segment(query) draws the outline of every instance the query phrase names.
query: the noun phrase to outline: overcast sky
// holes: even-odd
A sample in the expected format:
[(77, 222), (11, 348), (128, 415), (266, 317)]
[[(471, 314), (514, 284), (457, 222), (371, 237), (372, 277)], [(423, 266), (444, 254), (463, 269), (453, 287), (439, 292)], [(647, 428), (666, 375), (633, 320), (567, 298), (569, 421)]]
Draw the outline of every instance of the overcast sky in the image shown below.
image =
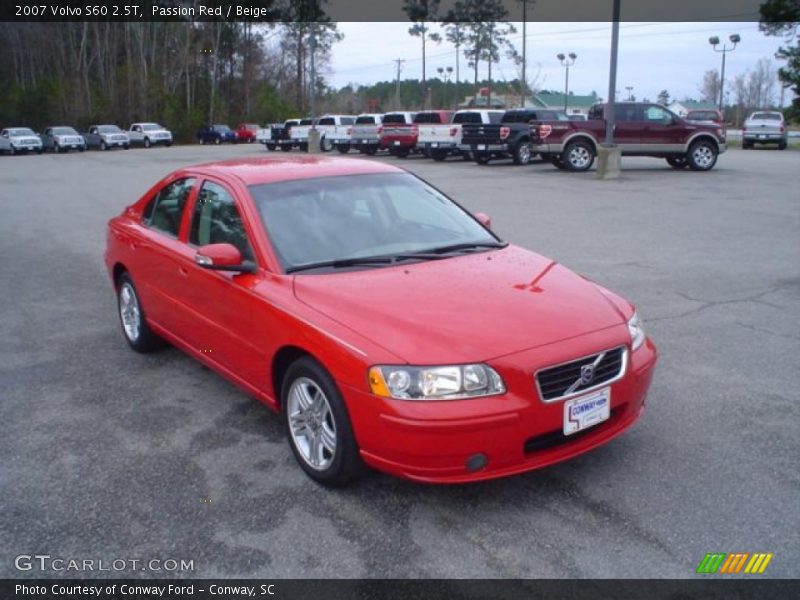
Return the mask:
[[(761, 57), (771, 58), (776, 68), (780, 65), (773, 56), (784, 40), (759, 33), (757, 22), (731, 23), (694, 22), (678, 23), (624, 23), (620, 27), (620, 47), (617, 86), (620, 100), (627, 96), (626, 86), (632, 86), (635, 97), (654, 100), (662, 89), (667, 89), (673, 98), (700, 97), (699, 88), (706, 70), (720, 68), (721, 54), (714, 52), (708, 41), (709, 36), (716, 35), (725, 40), (734, 32), (743, 38), (734, 52), (727, 54), (726, 85), (737, 75), (751, 69)], [(527, 24), (528, 80), (538, 88), (564, 90), (565, 73), (555, 54), (573, 52), (578, 55), (575, 64), (570, 70), (570, 90), (577, 94), (587, 94), (595, 91), (603, 98), (607, 97), (611, 25), (603, 22), (575, 23), (539, 23)], [(410, 24), (395, 22), (339, 22), (339, 28), (346, 38), (334, 47), (328, 80), (335, 88), (351, 83), (366, 84), (395, 79), (395, 58), (405, 59), (401, 78), (422, 78), (421, 40), (406, 33)], [(427, 45), (427, 78), (437, 76), (437, 67), (455, 66), (455, 49), (449, 43)], [(493, 66), (493, 80), (515, 79), (518, 69), (507, 59)], [(461, 55), (461, 80), (472, 81), (472, 74)], [(511, 38), (520, 51), (522, 46), (522, 23), (515, 23), (519, 32)], [(486, 77), (486, 65), (482, 64), (479, 76)], [(791, 93), (787, 92), (784, 104), (789, 104)]]

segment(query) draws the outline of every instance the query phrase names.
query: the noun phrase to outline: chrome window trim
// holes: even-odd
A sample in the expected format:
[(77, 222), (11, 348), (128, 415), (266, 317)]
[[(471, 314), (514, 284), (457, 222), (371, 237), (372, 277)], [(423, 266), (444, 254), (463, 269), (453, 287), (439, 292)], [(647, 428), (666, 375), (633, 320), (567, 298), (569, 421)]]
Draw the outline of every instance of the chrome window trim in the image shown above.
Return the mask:
[[(545, 404), (550, 404), (566, 400), (583, 395), (610, 385), (622, 379), (627, 373), (629, 349), (627, 345), (622, 345), (592, 353), (587, 355), (543, 367), (535, 371), (533, 377), (537, 393), (541, 402)], [(622, 348), (622, 354), (620, 371), (615, 377), (593, 386), (568, 394), (545, 400), (539, 384), (538, 375), (543, 371), (587, 359), (602, 354), (610, 352)]]

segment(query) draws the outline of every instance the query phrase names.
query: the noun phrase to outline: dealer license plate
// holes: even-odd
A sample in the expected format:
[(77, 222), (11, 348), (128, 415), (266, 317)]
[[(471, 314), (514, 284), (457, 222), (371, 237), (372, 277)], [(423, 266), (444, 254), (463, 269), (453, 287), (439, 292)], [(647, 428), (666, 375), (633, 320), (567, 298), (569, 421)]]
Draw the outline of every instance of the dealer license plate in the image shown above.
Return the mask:
[(563, 433), (567, 436), (594, 426), (610, 418), (610, 388), (604, 388), (593, 393), (572, 399), (564, 403), (564, 410)]
[(764, 139), (768, 136), (764, 135), (759, 135), (759, 137), (758, 135), (759, 139)]
[(484, 150), (486, 149), (486, 145), (482, 144), (477, 145), (477, 150)]
[(438, 148), (439, 144), (435, 142), (433, 143), (432, 143), (429, 145), (433, 148)]
[(400, 145), (400, 141), (395, 141), (392, 143), (396, 146), (399, 146)]

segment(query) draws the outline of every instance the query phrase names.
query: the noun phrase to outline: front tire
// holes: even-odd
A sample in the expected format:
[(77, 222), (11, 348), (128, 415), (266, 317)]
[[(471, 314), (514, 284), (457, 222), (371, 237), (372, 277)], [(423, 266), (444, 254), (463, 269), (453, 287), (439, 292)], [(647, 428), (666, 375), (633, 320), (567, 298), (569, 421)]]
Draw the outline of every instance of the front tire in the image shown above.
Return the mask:
[(435, 162), (440, 162), (444, 161), (447, 157), (447, 152), (443, 150), (430, 150), (430, 156)]
[(142, 353), (152, 352), (164, 343), (148, 326), (145, 317), (136, 289), (131, 278), (126, 272), (120, 276), (118, 283), (118, 312), (123, 333), (129, 345), (136, 351)]
[(145, 148), (150, 148), (151, 146), (151, 142), (149, 138), (147, 137), (145, 137), (143, 143)]
[(318, 362), (310, 357), (303, 357), (294, 362), (289, 368), (284, 379), (281, 391), (283, 421), (290, 447), (300, 466), (311, 479), (325, 486), (341, 486), (361, 475), (364, 469), (344, 401), (332, 377)]
[(108, 147), (104, 141), (101, 141), (100, 146), (100, 150), (104, 151), (108, 150)]
[(709, 141), (705, 140), (700, 140), (691, 145), (687, 157), (689, 167), (695, 171), (707, 171), (714, 167), (717, 161), (718, 153), (717, 147)]
[(590, 142), (582, 140), (576, 140), (569, 143), (564, 150), (560, 158), (566, 169), (575, 172), (580, 172), (588, 170), (593, 165), (595, 158), (595, 151), (593, 146)]
[(215, 145), (219, 145), (221, 144), (221, 140), (218, 136), (217, 138), (215, 138), (214, 143)]
[(480, 165), (484, 165), (488, 164), (490, 159), (490, 155), (486, 153), (474, 152), (474, 158), (475, 162)]
[(320, 144), (320, 148), (322, 152), (328, 152), (332, 151), (334, 146), (332, 142), (323, 137), (321, 140)]

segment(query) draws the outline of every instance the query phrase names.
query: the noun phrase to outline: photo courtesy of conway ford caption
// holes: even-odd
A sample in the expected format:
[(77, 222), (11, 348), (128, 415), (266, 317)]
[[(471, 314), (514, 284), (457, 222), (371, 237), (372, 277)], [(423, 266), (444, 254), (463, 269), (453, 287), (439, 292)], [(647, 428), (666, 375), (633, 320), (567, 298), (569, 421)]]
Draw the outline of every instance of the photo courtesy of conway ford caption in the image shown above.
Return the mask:
[(446, 483), (478, 481), (531, 471), (590, 451), (622, 433), (642, 415), (658, 355), (631, 302), (545, 257), (503, 241), (491, 231), (487, 215), (472, 214), (416, 176), (391, 165), (355, 159), (288, 156), (213, 163), (175, 171), (109, 222), (105, 259), (117, 296), (123, 334), (134, 351), (149, 352), (169, 341), (281, 414), (292, 452), (303, 470), (318, 483), (338, 486), (359, 477), (367, 466), (415, 481)]

